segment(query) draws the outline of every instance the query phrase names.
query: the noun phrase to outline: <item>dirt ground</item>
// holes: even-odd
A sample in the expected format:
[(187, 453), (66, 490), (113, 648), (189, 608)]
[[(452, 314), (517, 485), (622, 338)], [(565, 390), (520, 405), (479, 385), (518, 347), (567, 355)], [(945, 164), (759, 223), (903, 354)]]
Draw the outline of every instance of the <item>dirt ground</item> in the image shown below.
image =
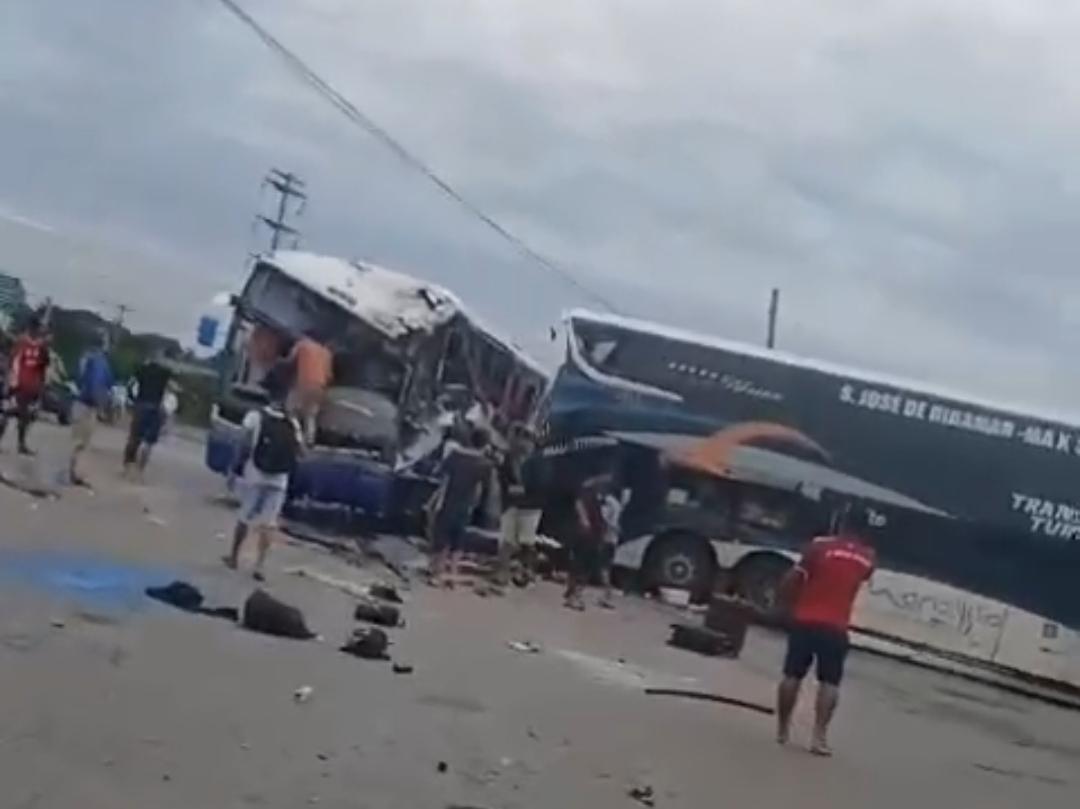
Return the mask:
[[(286, 572), (296, 566), (360, 583), (386, 575), (382, 568), (351, 566), (312, 546), (280, 545), (272, 553), (269, 591), (301, 607), (321, 640), (302, 642), (258, 636), (225, 621), (175, 611), (143, 597), (143, 588), (181, 578), (200, 586), (211, 605), (239, 605), (254, 588), (250, 578), (220, 565), (233, 514), (215, 500), (222, 484), (202, 468), (200, 444), (174, 436), (160, 448), (144, 486), (118, 481), (120, 435), (105, 431), (88, 466), (95, 492), (62, 488), (59, 499), (43, 500), (0, 486), (0, 751), (3, 807), (332, 807), (536, 807), (636, 807), (630, 788), (651, 785), (657, 807), (755, 806), (760, 807), (1073, 807), (1080, 801), (1080, 714), (876, 657), (854, 653), (835, 730), (836, 758), (821, 761), (803, 751), (809, 717), (802, 709), (796, 745), (777, 748), (771, 718), (742, 709), (643, 693), (652, 684), (704, 690), (769, 704), (783, 640), (757, 631), (737, 662), (704, 658), (664, 646), (673, 613), (637, 598), (620, 599), (619, 610), (576, 614), (560, 609), (557, 588), (546, 584), (499, 599), (481, 599), (465, 588), (447, 592), (418, 587), (407, 593), (406, 627), (394, 631), (393, 658), (415, 666), (412, 674), (393, 674), (389, 663), (357, 660), (336, 650), (352, 626), (350, 596), (332, 586)], [(68, 437), (60, 428), (41, 423), (33, 436), (41, 451), (32, 464), (13, 456), (8, 436), (0, 470), (55, 483)], [(542, 651), (531, 655), (508, 647), (515, 640), (532, 640)], [(313, 689), (309, 701), (297, 703), (292, 695), (302, 685)]]

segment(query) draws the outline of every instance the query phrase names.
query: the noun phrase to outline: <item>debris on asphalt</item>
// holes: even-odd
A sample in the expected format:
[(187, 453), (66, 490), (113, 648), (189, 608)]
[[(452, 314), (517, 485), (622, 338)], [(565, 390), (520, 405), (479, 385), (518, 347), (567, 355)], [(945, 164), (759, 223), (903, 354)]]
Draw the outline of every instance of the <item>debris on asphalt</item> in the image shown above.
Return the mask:
[(58, 618), (53, 618), (50, 623), (53, 628), (61, 629), (66, 626), (66, 622), (62, 619)]
[(668, 645), (709, 656), (716, 656), (737, 657), (741, 649), (741, 644), (738, 639), (726, 633), (715, 631), (706, 627), (680, 623), (671, 625), (672, 633)]
[(647, 785), (639, 785), (631, 788), (628, 792), (629, 797), (630, 797), (643, 805), (649, 807), (655, 806), (655, 796), (653, 788)]
[(356, 598), (362, 599), (368, 596), (368, 588), (353, 581), (336, 577), (313, 568), (302, 566), (285, 568), (283, 572), (288, 575), (294, 575), (299, 577), (308, 578), (341, 591)]
[(669, 696), (715, 702), (745, 708), (766, 715), (775, 715), (775, 708), (770, 705), (761, 704), (738, 698), (707, 692), (679, 689), (649, 687), (644, 690), (647, 695), (660, 696)]
[(303, 613), (297, 608), (278, 600), (261, 589), (256, 589), (245, 603), (243, 610), (243, 626), (250, 630), (274, 636), (306, 640), (316, 636), (307, 626)]
[(202, 606), (204, 599), (202, 592), (196, 587), (187, 582), (179, 580), (175, 580), (168, 585), (161, 587), (147, 587), (144, 592), (150, 598), (188, 612), (195, 612)]
[(663, 587), (659, 589), (660, 600), (664, 603), (676, 607), (685, 608), (689, 606), (691, 596), (690, 591), (680, 588), (667, 588)]
[(159, 516), (150, 514), (146, 517), (147, 521), (157, 526), (162, 527), (167, 527), (168, 523), (165, 519)]
[(187, 582), (180, 580), (176, 580), (163, 587), (148, 587), (144, 591), (148, 597), (155, 600), (186, 612), (227, 620), (235, 623), (240, 619), (239, 610), (235, 607), (228, 606), (208, 607), (203, 606), (204, 596), (198, 588)]
[(404, 600), (393, 585), (379, 582), (371, 585), (369, 589), (369, 594), (374, 598), (389, 602), (393, 604), (403, 604)]
[(344, 652), (365, 659), (385, 660), (390, 658), (386, 651), (389, 645), (389, 639), (385, 632), (375, 627), (362, 627), (354, 630), (346, 643), (339, 649)]
[(399, 663), (394, 663), (391, 670), (396, 674), (413, 674), (414, 668), (411, 664)]
[(446, 773), (448, 770), (448, 766), (447, 762), (443, 761), (439, 761), (437, 765), (437, 772), (442, 773)]
[(414, 543), (404, 537), (384, 535), (377, 538), (366, 546), (366, 551), (368, 555), (383, 562), (389, 570), (399, 577), (403, 582), (408, 582), (411, 574), (420, 573), (427, 570), (431, 564), (427, 555), (417, 548)]
[(516, 651), (524, 653), (535, 654), (541, 653), (543, 650), (541, 646), (531, 641), (525, 640), (527, 641), (511, 641), (507, 643), (508, 647)]
[(294, 701), (298, 703), (305, 703), (309, 701), (314, 693), (314, 689), (309, 685), (303, 685), (294, 690), (293, 697)]
[(386, 627), (400, 627), (405, 625), (401, 617), (398, 609), (392, 605), (375, 603), (367, 601), (361, 601), (355, 605), (354, 619)]

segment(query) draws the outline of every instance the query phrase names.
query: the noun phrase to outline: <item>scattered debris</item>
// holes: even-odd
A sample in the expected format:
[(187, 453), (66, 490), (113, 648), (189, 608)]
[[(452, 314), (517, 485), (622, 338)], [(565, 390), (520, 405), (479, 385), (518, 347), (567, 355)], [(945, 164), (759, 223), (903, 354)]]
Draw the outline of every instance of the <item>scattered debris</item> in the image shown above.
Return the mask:
[(294, 691), (293, 698), (296, 703), (305, 703), (310, 700), (314, 692), (314, 688), (308, 685), (304, 685), (299, 687)]
[(196, 587), (187, 582), (177, 580), (163, 587), (149, 587), (145, 589), (146, 595), (155, 600), (186, 612), (227, 620), (235, 623), (240, 619), (239, 610), (235, 607), (224, 606), (220, 607), (203, 607), (204, 596), (201, 591)]
[(299, 566), (287, 568), (282, 572), (291, 575), (308, 578), (339, 590), (356, 598), (362, 599), (368, 597), (368, 588), (353, 581), (339, 578), (310, 567)]
[(637, 801), (643, 805), (649, 807), (655, 806), (655, 797), (653, 787), (646, 785), (639, 785), (631, 788), (628, 792), (629, 797)]
[(152, 514), (147, 516), (147, 521), (157, 526), (162, 527), (167, 527), (168, 525), (167, 521), (163, 518)]
[(659, 589), (660, 600), (664, 603), (676, 607), (685, 608), (689, 606), (691, 596), (690, 591), (680, 588), (665, 588), (663, 587)]
[(202, 605), (204, 597), (201, 591), (189, 583), (178, 579), (163, 587), (148, 587), (145, 591), (146, 595), (153, 599), (185, 611), (192, 612), (197, 611)]
[(375, 598), (395, 604), (403, 604), (404, 600), (393, 585), (385, 583), (376, 583), (370, 586), (369, 591), (370, 595)]
[(672, 624), (672, 633), (668, 645), (710, 656), (718, 656), (737, 657), (741, 649), (741, 643), (739, 638), (701, 626), (686, 624)]
[(772, 715), (776, 712), (774, 707), (732, 697), (712, 693), (679, 689), (661, 688), (650, 688), (645, 689), (646, 695), (682, 697), (692, 699), (715, 702), (744, 708), (767, 715)]
[(261, 589), (257, 589), (245, 602), (243, 610), (243, 626), (250, 630), (279, 637), (308, 640), (316, 636), (307, 626), (303, 614), (300, 610), (273, 597)]
[(66, 626), (65, 620), (58, 618), (53, 618), (50, 623), (53, 628), (61, 629)]
[(349, 654), (365, 659), (389, 660), (387, 650), (389, 643), (388, 635), (380, 629), (373, 627), (363, 627), (355, 629), (347, 642), (342, 646), (340, 650)]
[(362, 601), (356, 605), (354, 612), (354, 619), (386, 627), (397, 627), (404, 626), (404, 622), (397, 608), (389, 604), (382, 604), (366, 601)]
[(539, 736), (535, 730), (531, 726), (527, 728), (527, 733), (528, 737), (535, 740), (539, 740)]
[(411, 664), (399, 663), (394, 663), (391, 670), (396, 674), (413, 674), (414, 668)]
[(320, 752), (316, 754), (316, 758), (320, 761), (325, 762), (329, 761), (331, 758), (330, 754), (324, 752)]
[(525, 640), (527, 641), (511, 641), (507, 643), (508, 647), (516, 651), (524, 653), (535, 654), (541, 653), (543, 650), (541, 646), (531, 641)]
[(443, 761), (439, 761), (437, 765), (437, 772), (442, 773), (446, 773), (448, 770), (448, 766), (447, 762)]

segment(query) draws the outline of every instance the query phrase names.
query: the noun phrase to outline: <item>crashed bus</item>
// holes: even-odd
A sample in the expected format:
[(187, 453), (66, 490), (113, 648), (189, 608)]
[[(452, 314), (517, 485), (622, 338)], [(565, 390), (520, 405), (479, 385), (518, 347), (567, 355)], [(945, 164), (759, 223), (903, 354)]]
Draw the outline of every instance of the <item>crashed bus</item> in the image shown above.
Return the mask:
[(451, 292), (426, 281), (369, 263), (292, 251), (282, 251), (257, 258), (241, 293), (233, 298), (234, 312), (222, 360), (219, 395), (213, 408), (205, 461), (212, 470), (227, 475), (234, 467), (243, 436), (241, 422), (247, 411), (266, 402), (261, 382), (269, 370), (284, 359), (297, 339), (314, 331), (333, 354), (333, 379), (318, 413), (314, 446), (308, 448), (291, 479), (289, 497), (292, 504), (343, 509), (390, 523), (409, 522), (433, 486), (422, 462), (440, 446), (448, 423), (456, 414), (499, 432), (502, 425), (530, 421), (547, 382), (544, 370), (519, 349), (480, 323)]
[(996, 404), (889, 377), (616, 316), (577, 311), (567, 315), (567, 354), (543, 405), (544, 452), (568, 474), (612, 473), (628, 497), (615, 564), (646, 588), (677, 587), (703, 597), (715, 589), (739, 592), (767, 613), (774, 607), (778, 583), (809, 536), (827, 527), (828, 515), (846, 500), (870, 504), (880, 526), (875, 531), (881, 567), (856, 606), (855, 626), (865, 634), (1080, 686), (1080, 422)]

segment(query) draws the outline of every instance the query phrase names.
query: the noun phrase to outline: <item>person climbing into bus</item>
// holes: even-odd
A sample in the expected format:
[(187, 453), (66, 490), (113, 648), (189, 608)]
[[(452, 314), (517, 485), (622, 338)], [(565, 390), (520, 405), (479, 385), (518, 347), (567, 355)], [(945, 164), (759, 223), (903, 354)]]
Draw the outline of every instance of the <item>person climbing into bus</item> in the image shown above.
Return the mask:
[(432, 537), (435, 552), (428, 582), (435, 586), (453, 587), (456, 579), (458, 562), (467, 530), (485, 488), (491, 478), (492, 466), (487, 450), (489, 443), (488, 433), (483, 428), (474, 428), (470, 437), (469, 446), (454, 445), (440, 466), (441, 483), (435, 498)]
[(250, 410), (241, 422), (245, 433), (245, 445), (251, 448), (242, 483), (242, 498), (230, 553), (222, 559), (229, 569), (237, 570), (241, 550), (251, 531), (256, 532), (258, 543), (253, 576), (258, 582), (265, 579), (265, 563), (287, 495), (289, 480), (301, 453), (303, 445), (300, 424), (285, 408), (288, 386), (279, 373), (272, 372), (263, 380), (269, 402), (260, 409)]
[(305, 442), (309, 447), (315, 444), (319, 414), (333, 376), (333, 354), (319, 339), (317, 329), (309, 328), (294, 344), (287, 361), (293, 368), (293, 381), (288, 400), (288, 408), (300, 421)]
[(18, 452), (23, 455), (33, 455), (27, 443), (30, 427), (36, 416), (39, 403), (45, 387), (46, 376), (50, 363), (50, 350), (47, 338), (43, 331), (41, 316), (36, 312), (28, 319), (25, 330), (15, 341), (12, 349), (8, 374), (8, 392), (13, 408), (4, 407), (0, 415), (0, 441), (3, 437), (9, 416), (15, 415), (17, 423), (17, 434)]
[(802, 682), (815, 660), (819, 685), (815, 706), (815, 718), (810, 751), (823, 757), (833, 755), (827, 739), (829, 726), (836, 710), (848, 647), (848, 629), (855, 599), (862, 585), (870, 578), (876, 563), (875, 551), (870, 543), (871, 511), (864, 506), (848, 504), (839, 511), (834, 522), (836, 529), (833, 534), (815, 538), (805, 550), (799, 563), (789, 571), (782, 583), (780, 593), (784, 603), (790, 605), (792, 622), (783, 669), (783, 678), (778, 689), (778, 742), (783, 745), (789, 740), (791, 722)]

